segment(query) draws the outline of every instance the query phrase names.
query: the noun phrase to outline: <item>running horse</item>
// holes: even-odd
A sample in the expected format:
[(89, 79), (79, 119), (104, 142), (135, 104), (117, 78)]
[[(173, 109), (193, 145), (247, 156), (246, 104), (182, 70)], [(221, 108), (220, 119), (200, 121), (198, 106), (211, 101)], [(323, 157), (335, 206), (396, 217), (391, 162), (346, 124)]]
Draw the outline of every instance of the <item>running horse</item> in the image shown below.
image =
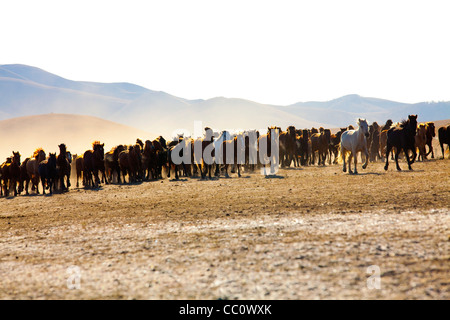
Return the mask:
[[(388, 156), (392, 149), (392, 148), (396, 148), (395, 159), (397, 170), (402, 171), (398, 163), (398, 159), (400, 151), (403, 150), (407, 161), (409, 170), (412, 170), (411, 164), (413, 164), (415, 160), (416, 156), (415, 143), (415, 138), (417, 127), (417, 115), (409, 115), (407, 120), (403, 120), (402, 122), (388, 130), (387, 135), (386, 159), (386, 163), (384, 168), (387, 172), (389, 164), (389, 160)], [(413, 156), (411, 160), (409, 157), (408, 150), (412, 150)]]
[(237, 167), (238, 176), (241, 177), (241, 166), (245, 164), (245, 139), (243, 133), (238, 133), (234, 138), (230, 140), (226, 140), (221, 143), (218, 154), (216, 154), (216, 175), (220, 176), (219, 164), (224, 164), (225, 170), (225, 177), (229, 177), (228, 172), (228, 166), (231, 164), (236, 165)]
[(83, 158), (83, 179), (86, 185), (85, 186), (98, 188), (100, 182), (99, 175), (99, 171), (102, 172), (104, 178), (106, 179), (106, 176), (104, 162), (104, 144), (102, 144), (98, 141), (94, 141), (92, 150), (88, 150), (84, 153)]
[[(31, 182), (32, 186), (31, 190), (35, 190), (38, 195), (39, 193), (39, 186), (40, 178), (39, 174), (38, 169), (39, 164), (46, 159), (46, 155), (45, 151), (41, 148), (37, 148), (34, 152), (32, 158), (27, 161), (26, 166), (27, 174)], [(26, 194), (28, 194), (28, 184), (29, 186), (28, 180), (25, 186)]]
[[(58, 179), (60, 187), (61, 192), (68, 191), (70, 184), (71, 163), (72, 159), (70, 152), (67, 151), (66, 147), (67, 146), (63, 143), (58, 146), (60, 150), (60, 152), (57, 158), (57, 163)], [(67, 182), (67, 188), (64, 182), (64, 178), (66, 178)]]
[(426, 144), (427, 140), (426, 131), (426, 125), (422, 123), (421, 122), (418, 126), (416, 135), (415, 136), (415, 146), (418, 150), (417, 161), (421, 160), (419, 159), (421, 158), (423, 163), (426, 158)]
[(1, 166), (1, 174), (3, 182), (3, 187), (5, 196), (8, 197), (10, 191), (13, 187), (14, 196), (17, 196), (18, 192), (17, 185), (19, 183), (21, 170), (20, 169), (20, 152), (13, 152), (13, 156), (8, 160)]
[(53, 192), (53, 188), (55, 183), (58, 178), (58, 174), (56, 166), (57, 166), (57, 162), (56, 153), (50, 153), (49, 158), (39, 163), (38, 170), (42, 185), (43, 190), (43, 194), (45, 194), (45, 190), (48, 188), (51, 195)]
[(367, 146), (367, 139), (365, 139), (369, 137), (369, 128), (368, 124), (366, 120), (361, 118), (357, 120), (358, 128), (353, 130), (348, 130), (342, 133), (341, 138), (341, 144), (340, 150), (341, 156), (343, 160), (343, 172), (346, 172), (346, 156), (347, 152), (351, 152), (348, 161), (348, 168), (350, 175), (352, 172), (351, 168), (351, 164), (352, 156), (354, 159), (354, 169), (353, 173), (357, 175), (357, 158), (358, 152), (364, 152), (366, 157), (365, 162), (362, 167), (364, 169), (367, 167), (369, 159), (369, 154)]
[[(268, 134), (260, 135), (258, 139), (258, 159), (259, 163), (263, 165), (263, 174), (267, 176), (266, 169), (266, 165), (270, 163), (270, 173), (275, 174), (279, 164), (279, 156), (280, 158), (279, 149), (279, 136), (282, 128), (273, 126), (268, 128)], [(275, 150), (272, 149), (272, 142), (274, 142)]]

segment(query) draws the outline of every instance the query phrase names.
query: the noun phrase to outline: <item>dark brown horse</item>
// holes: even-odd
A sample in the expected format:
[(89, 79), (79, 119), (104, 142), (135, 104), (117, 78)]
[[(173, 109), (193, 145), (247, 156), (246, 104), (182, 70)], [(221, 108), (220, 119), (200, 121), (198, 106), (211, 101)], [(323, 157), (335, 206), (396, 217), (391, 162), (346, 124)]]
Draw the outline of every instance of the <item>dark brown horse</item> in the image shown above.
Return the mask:
[(213, 167), (215, 154), (214, 137), (212, 129), (208, 127), (205, 127), (205, 134), (204, 138), (199, 138), (195, 139), (192, 143), (193, 152), (192, 152), (194, 160), (193, 162), (193, 166), (196, 166), (198, 170), (201, 174), (201, 178), (205, 180), (207, 173), (210, 180), (211, 178)]
[(137, 181), (138, 177), (137, 176), (138, 168), (137, 164), (140, 158), (139, 159), (138, 153), (141, 151), (134, 145), (130, 146), (119, 154), (119, 163), (120, 169), (122, 173), (123, 179), (123, 183), (127, 183), (126, 182), (125, 176), (128, 175), (130, 184)]
[[(403, 150), (407, 161), (409, 170), (412, 170), (411, 164), (413, 164), (415, 160), (416, 156), (415, 143), (415, 138), (417, 127), (417, 115), (409, 115), (407, 120), (402, 121), (400, 124), (388, 130), (387, 135), (386, 162), (384, 169), (388, 171), (389, 161), (388, 156), (394, 146), (397, 151), (395, 154), (395, 159), (397, 170), (401, 171), (398, 162), (399, 153)], [(410, 159), (408, 153), (410, 149), (412, 151), (413, 155), (412, 159)]]
[(315, 133), (311, 135), (312, 153), (313, 158), (312, 163), (313, 165), (315, 162), (315, 154), (317, 151), (318, 155), (318, 165), (323, 164), (321, 165), (325, 165), (325, 161), (327, 156), (331, 137), (331, 133), (330, 129), (326, 129), (320, 128), (320, 132), (319, 133)]
[(117, 175), (117, 180), (120, 185), (121, 181), (120, 174), (119, 157), (119, 154), (126, 149), (123, 145), (118, 145), (105, 154), (104, 158), (106, 177), (106, 179), (109, 179), (109, 183), (113, 182), (114, 171)]
[[(40, 178), (38, 170), (39, 163), (45, 160), (46, 159), (46, 155), (43, 149), (39, 148), (34, 151), (32, 158), (26, 163), (27, 174), (29, 177), (32, 184), (32, 190), (35, 190), (38, 195), (39, 193), (39, 186)], [(28, 182), (25, 187), (26, 189), (27, 195), (28, 193)]]
[(431, 152), (431, 158), (435, 159), (434, 158), (434, 151), (432, 145), (433, 138), (436, 136), (435, 128), (435, 124), (432, 122), (427, 122), (425, 123), (426, 131), (426, 145), (428, 146), (429, 150), (425, 155), (425, 159)]
[[(218, 151), (218, 154), (216, 154), (216, 175), (220, 177), (219, 163), (224, 164), (225, 177), (229, 177), (228, 172), (229, 164), (237, 166), (238, 177), (241, 177), (241, 167), (245, 162), (245, 139), (243, 133), (237, 135), (231, 140), (226, 140), (222, 142)], [(217, 158), (221, 155), (221, 159)], [(228, 153), (231, 152), (231, 154)]]
[(368, 148), (369, 150), (369, 158), (371, 162), (377, 161), (382, 159), (380, 152), (380, 127), (377, 122), (373, 122), (371, 126), (371, 130), (369, 130)]
[(76, 175), (77, 182), (76, 183), (77, 189), (79, 186), (79, 179), (83, 180), (82, 181), (83, 186), (87, 185), (86, 184), (83, 176), (84, 162), (83, 156), (80, 156), (76, 157), (74, 161), (75, 161)]
[[(69, 159), (68, 154), (66, 147), (67, 146), (63, 143), (58, 146), (60, 150), (60, 152), (57, 158), (57, 166), (59, 185), (61, 192), (68, 191), (69, 187), (70, 187), (71, 159), (71, 154)], [(67, 182), (67, 187), (64, 183), (64, 178), (66, 178)]]
[(100, 183), (99, 174), (99, 170), (103, 175), (103, 179), (106, 179), (106, 176), (104, 162), (104, 144), (100, 144), (99, 140), (93, 143), (93, 150), (88, 150), (84, 153), (83, 158), (83, 173), (84, 179), (86, 186), (91, 188), (93, 187), (98, 188)]
[[(27, 171), (27, 164), (30, 159), (31, 158), (26, 158), (22, 163), (20, 166), (20, 176), (18, 190), (19, 195), (25, 189), (27, 195), (29, 194), (28, 190), (28, 186), (30, 181), (30, 178)], [(24, 185), (25, 183), (25, 187)]]
[(282, 167), (287, 166), (285, 167), (289, 167), (294, 160), (294, 166), (297, 166), (295, 159), (296, 151), (296, 130), (294, 126), (289, 126), (285, 132), (281, 132), (279, 137), (280, 153), (280, 162)]
[(40, 178), (41, 180), (43, 190), (43, 194), (45, 194), (45, 189), (49, 189), (51, 195), (53, 192), (54, 185), (58, 177), (58, 173), (56, 167), (57, 164), (56, 153), (50, 153), (49, 158), (39, 163), (38, 169)]
[(426, 158), (426, 143), (427, 139), (426, 134), (426, 126), (424, 123), (420, 123), (417, 128), (417, 132), (415, 138), (415, 146), (418, 150), (417, 161), (422, 160), (422, 163)]
[(158, 178), (162, 178), (162, 168), (165, 167), (167, 168), (168, 164), (168, 152), (167, 148), (166, 141), (162, 136), (160, 136), (151, 142), (154, 148), (156, 155), (156, 174), (155, 178), (158, 179)]
[(20, 180), (20, 152), (13, 152), (13, 156), (8, 160), (1, 166), (1, 173), (3, 184), (3, 190), (6, 197), (8, 197), (11, 189), (13, 189), (14, 196), (17, 196), (18, 193), (17, 186)]
[(143, 175), (146, 180), (153, 179), (157, 178), (156, 177), (156, 150), (151, 141), (146, 139), (142, 153), (142, 165)]
[(0, 194), (2, 197), (4, 192), (6, 197), (9, 195), (9, 182), (10, 178), (9, 167), (11, 165), (12, 161), (12, 157), (8, 157), (4, 163), (0, 166)]
[(450, 149), (450, 125), (442, 127), (441, 126), (438, 130), (438, 134), (439, 142), (441, 147), (442, 155), (442, 159), (446, 158), (445, 157), (444, 148), (444, 144), (448, 144), (446, 145), (449, 146)]
[(339, 130), (336, 134), (332, 134), (330, 135), (329, 154), (329, 164), (331, 164), (332, 156), (333, 155), (334, 155), (333, 164), (337, 164), (338, 163), (338, 159), (340, 147), (340, 140), (342, 133), (346, 131), (348, 129), (346, 128), (340, 128), (340, 132)]

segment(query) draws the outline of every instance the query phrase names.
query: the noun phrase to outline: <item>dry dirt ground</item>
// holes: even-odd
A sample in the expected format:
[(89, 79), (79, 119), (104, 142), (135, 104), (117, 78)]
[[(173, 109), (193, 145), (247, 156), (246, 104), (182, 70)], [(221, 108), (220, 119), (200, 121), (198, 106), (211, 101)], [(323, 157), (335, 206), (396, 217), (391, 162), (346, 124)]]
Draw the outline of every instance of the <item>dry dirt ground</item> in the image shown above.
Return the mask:
[[(0, 299), (450, 299), (450, 160), (434, 160), (415, 164), (411, 173), (404, 162), (400, 164), (405, 171), (397, 172), (392, 161), (388, 172), (383, 171), (383, 163), (371, 163), (357, 175), (344, 174), (340, 165), (280, 170), (277, 176), (265, 177), (256, 173), (204, 181), (197, 178), (148, 182), (132, 185), (107, 185), (97, 191), (72, 188), (68, 193), (49, 196), (22, 196), (0, 200)], [(380, 275), (380, 290), (367, 285), (376, 285), (376, 270)], [(376, 266), (374, 275), (369, 271), (371, 266)]]

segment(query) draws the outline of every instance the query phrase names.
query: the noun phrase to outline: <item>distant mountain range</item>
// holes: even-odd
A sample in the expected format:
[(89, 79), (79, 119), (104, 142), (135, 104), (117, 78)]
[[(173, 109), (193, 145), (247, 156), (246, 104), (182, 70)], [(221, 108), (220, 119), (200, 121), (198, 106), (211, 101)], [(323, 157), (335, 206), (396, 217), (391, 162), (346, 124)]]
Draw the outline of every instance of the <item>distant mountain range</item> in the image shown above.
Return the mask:
[(397, 121), (406, 118), (408, 114), (419, 114), (419, 121), (450, 119), (450, 102), (424, 103), (410, 104), (353, 95), (349, 95), (326, 102), (301, 102), (287, 106), (268, 105), (242, 99), (221, 97), (205, 100), (189, 100), (177, 97), (161, 91), (153, 91), (137, 85), (128, 83), (100, 83), (68, 80), (35, 67), (23, 65), (0, 65), (0, 120), (26, 116), (52, 113), (67, 114), (89, 115), (116, 122), (149, 132), (165, 135), (170, 135), (177, 128), (193, 129), (193, 122), (198, 119), (206, 126), (219, 129), (265, 128), (270, 125), (277, 125), (284, 128), (291, 124), (299, 128), (309, 128), (313, 126), (338, 127), (353, 124), (358, 117), (366, 117), (370, 122), (377, 121), (383, 124), (388, 118)]

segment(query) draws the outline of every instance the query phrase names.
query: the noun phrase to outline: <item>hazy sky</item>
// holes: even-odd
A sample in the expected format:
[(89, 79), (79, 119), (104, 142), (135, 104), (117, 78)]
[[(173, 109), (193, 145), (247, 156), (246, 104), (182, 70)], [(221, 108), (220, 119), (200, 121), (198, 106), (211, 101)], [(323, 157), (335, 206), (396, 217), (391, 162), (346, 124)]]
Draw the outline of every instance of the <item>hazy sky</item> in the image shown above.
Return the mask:
[(72, 80), (111, 82), (131, 82), (153, 90), (159, 90), (188, 99), (206, 99), (218, 96), (243, 98), (263, 103), (284, 104), (313, 100), (328, 100), (352, 93), (406, 102), (437, 100), (450, 100), (450, 1), (381, 1), (335, 1), (282, 1), (243, 0), (235, 1), (185, 1), (132, 1), (79, 1), (1, 1), (0, 38), (0, 64), (20, 63), (35, 66)]

